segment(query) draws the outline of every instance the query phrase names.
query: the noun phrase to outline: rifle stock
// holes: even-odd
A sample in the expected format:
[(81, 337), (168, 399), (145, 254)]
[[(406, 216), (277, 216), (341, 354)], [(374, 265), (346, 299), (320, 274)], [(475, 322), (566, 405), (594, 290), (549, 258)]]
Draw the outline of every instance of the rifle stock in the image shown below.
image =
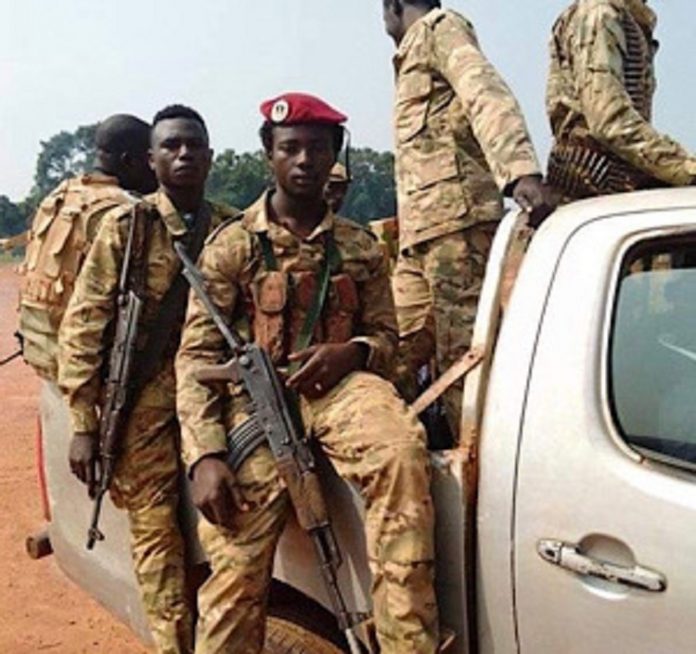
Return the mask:
[(236, 383), (241, 380), (252, 400), (254, 426), (262, 432), (273, 454), (280, 475), (285, 483), (300, 526), (307, 532), (313, 543), (323, 581), (340, 628), (344, 634), (352, 654), (361, 654), (361, 648), (353, 628), (366, 617), (349, 612), (339, 585), (337, 571), (343, 560), (331, 524), (311, 448), (304, 432), (295, 398), (282, 383), (268, 354), (255, 343), (247, 343), (226, 323), (225, 319), (206, 291), (204, 277), (182, 247), (175, 243), (175, 248), (183, 264), (183, 272), (197, 296), (201, 301), (225, 339), (233, 356), (226, 364), (202, 367), (196, 371), (195, 378), (201, 383), (226, 381)]

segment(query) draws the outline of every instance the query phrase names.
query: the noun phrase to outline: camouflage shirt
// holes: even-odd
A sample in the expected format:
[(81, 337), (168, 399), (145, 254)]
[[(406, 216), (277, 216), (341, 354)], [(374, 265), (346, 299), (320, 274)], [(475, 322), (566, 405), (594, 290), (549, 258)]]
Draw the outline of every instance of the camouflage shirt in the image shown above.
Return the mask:
[(551, 59), (546, 104), (554, 138), (558, 144), (578, 142), (589, 136), (608, 150), (649, 176), (671, 185), (687, 185), (696, 174), (696, 160), (672, 139), (657, 132), (650, 124), (655, 83), (653, 62), (655, 51), (653, 36), (657, 17), (643, 0), (577, 0), (562, 14), (555, 25), (550, 47)]
[(119, 205), (135, 203), (136, 196), (120, 187), (118, 178), (96, 171), (64, 181), (43, 200), (36, 211), (27, 239), (26, 255), (19, 270), (22, 277), (20, 296), (20, 331), (24, 340), (24, 359), (43, 377), (53, 381), (57, 378), (58, 330), (78, 273), (94, 238), (101, 220), (106, 213)]
[[(378, 373), (387, 371), (393, 358), (398, 338), (392, 295), (386, 262), (376, 238), (364, 228), (329, 211), (311, 235), (303, 239), (268, 219), (267, 210), (268, 194), (264, 195), (246, 211), (242, 220), (225, 226), (211, 236), (202, 253), (200, 266), (212, 299), (231, 323), (235, 323), (244, 332), (248, 314), (245, 298), (252, 296), (252, 285), (264, 275), (265, 269), (258, 234), (265, 233), (271, 243), (280, 270), (294, 275), (305, 272), (319, 273), (324, 256), (323, 235), (330, 230), (342, 261), (341, 271), (352, 278), (357, 290), (358, 304), (353, 341), (366, 343), (370, 349), (367, 368)], [(182, 427), (183, 456), (189, 466), (208, 454), (226, 451), (225, 435), (235, 422), (236, 414), (222, 389), (198, 382), (193, 373), (202, 364), (225, 361), (227, 346), (201, 302), (192, 295), (176, 365), (178, 383), (177, 408)], [(288, 301), (291, 315), (298, 310), (291, 293)], [(238, 397), (240, 391), (231, 389)]]
[[(123, 260), (132, 208), (117, 208), (104, 217), (78, 279), (59, 331), (59, 384), (67, 400), (75, 433), (95, 433), (98, 429), (98, 408), (101, 398), (104, 366), (110, 349), (109, 336), (116, 313), (119, 278)], [(143, 199), (141, 206), (150, 210), (154, 209), (145, 269), (146, 284), (145, 303), (138, 341), (139, 346), (147, 342), (148, 331), (155, 321), (161, 301), (181, 269), (181, 264), (173, 248), (173, 239), (185, 236), (187, 231), (184, 221), (164, 192), (160, 191)], [(174, 388), (163, 388), (147, 400), (159, 406), (174, 408)], [(230, 209), (209, 204), (211, 212), (211, 230), (237, 213)], [(172, 366), (173, 354), (165, 365)]]
[(394, 60), (396, 79), (395, 127), (396, 135), (396, 166), (400, 243), (402, 249), (480, 222), (500, 219), (502, 212), (501, 190), (506, 192), (513, 182), (524, 176), (539, 173), (540, 169), (520, 108), (512, 93), (481, 51), (472, 24), (453, 11), (433, 9), (411, 26), (400, 45)]

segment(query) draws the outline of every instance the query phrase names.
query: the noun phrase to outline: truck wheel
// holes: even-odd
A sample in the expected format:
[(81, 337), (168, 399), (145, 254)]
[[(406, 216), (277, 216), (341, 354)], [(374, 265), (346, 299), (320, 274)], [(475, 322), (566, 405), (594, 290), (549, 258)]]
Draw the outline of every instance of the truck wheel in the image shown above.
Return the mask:
[(329, 641), (314, 633), (308, 629), (293, 622), (278, 617), (268, 617), (267, 624), (266, 640), (263, 654), (345, 654), (344, 651)]

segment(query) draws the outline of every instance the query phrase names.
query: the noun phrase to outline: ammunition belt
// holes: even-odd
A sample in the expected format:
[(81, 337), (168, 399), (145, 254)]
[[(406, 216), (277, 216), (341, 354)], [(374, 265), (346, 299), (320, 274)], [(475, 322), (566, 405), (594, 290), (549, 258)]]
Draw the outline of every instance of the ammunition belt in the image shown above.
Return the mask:
[(637, 169), (621, 158), (609, 152), (593, 141), (586, 140), (575, 143), (555, 143), (549, 156), (548, 175), (548, 183), (563, 193), (564, 200), (569, 201), (598, 196), (666, 186), (664, 183)]
[(651, 40), (637, 22), (629, 15), (625, 15), (622, 23), (626, 41), (627, 52), (624, 58), (624, 87), (634, 107), (647, 122), (651, 119), (652, 109), (652, 82), (651, 84), (653, 54)]

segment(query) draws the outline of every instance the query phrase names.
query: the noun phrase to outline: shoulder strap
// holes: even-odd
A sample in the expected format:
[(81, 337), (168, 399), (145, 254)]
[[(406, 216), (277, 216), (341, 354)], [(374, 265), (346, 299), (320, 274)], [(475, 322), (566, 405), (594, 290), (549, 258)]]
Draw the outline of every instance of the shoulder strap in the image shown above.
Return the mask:
[[(328, 293), (331, 276), (340, 272), (342, 265), (342, 259), (334, 238), (332, 231), (323, 233), (324, 256), (318, 285), (310, 307), (293, 347), (293, 352), (297, 352), (307, 348), (311, 343), (316, 325), (321, 315)], [(290, 367), (291, 374), (297, 369), (293, 363)]]
[[(138, 381), (141, 387), (154, 378), (160, 371), (165, 353), (176, 331), (181, 328), (185, 313), (189, 289), (188, 283), (181, 273), (181, 264), (177, 257), (176, 276), (161, 301), (156, 318), (150, 329), (146, 344), (141, 356), (138, 371)], [(205, 202), (194, 224), (193, 230), (186, 235), (188, 241), (186, 249), (189, 256), (193, 261), (197, 260), (200, 254), (210, 227), (212, 215), (209, 207)]]
[(278, 271), (279, 267), (274, 253), (272, 244), (268, 236), (267, 232), (257, 232), (257, 235), (261, 249), (265, 267), (269, 271)]
[(125, 293), (130, 288), (141, 298), (145, 296), (147, 257), (151, 234), (151, 220), (148, 210), (142, 206), (137, 204), (132, 207), (130, 218), (126, 245), (119, 286), (119, 293)]

